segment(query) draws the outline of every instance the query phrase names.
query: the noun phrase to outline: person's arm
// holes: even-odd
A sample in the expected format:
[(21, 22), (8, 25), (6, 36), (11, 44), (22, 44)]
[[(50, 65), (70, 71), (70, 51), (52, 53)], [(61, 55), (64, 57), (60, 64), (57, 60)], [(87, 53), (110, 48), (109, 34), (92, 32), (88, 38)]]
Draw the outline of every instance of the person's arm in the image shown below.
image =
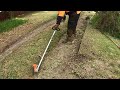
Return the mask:
[(60, 25), (61, 22), (65, 15), (65, 11), (58, 11), (58, 14), (56, 24)]
[(51, 28), (58, 29), (59, 26), (61, 22), (65, 15), (65, 11), (58, 11), (57, 19), (56, 24)]

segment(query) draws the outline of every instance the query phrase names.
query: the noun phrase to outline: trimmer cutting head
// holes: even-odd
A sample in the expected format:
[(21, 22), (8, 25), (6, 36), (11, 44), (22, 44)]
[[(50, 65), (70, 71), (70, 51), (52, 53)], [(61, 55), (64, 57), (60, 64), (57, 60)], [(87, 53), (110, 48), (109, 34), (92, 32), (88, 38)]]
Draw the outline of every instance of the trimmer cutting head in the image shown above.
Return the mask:
[(33, 64), (33, 69), (34, 73), (38, 72), (37, 69), (38, 64), (37, 66), (37, 64)]

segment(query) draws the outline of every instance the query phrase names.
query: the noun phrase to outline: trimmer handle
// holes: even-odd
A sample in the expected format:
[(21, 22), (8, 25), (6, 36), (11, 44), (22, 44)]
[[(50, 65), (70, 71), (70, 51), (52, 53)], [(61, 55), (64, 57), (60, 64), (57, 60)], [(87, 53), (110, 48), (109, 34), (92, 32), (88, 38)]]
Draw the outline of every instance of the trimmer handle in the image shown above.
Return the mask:
[(57, 28), (57, 29), (53, 27), (51, 28), (54, 30), (60, 31), (60, 28)]

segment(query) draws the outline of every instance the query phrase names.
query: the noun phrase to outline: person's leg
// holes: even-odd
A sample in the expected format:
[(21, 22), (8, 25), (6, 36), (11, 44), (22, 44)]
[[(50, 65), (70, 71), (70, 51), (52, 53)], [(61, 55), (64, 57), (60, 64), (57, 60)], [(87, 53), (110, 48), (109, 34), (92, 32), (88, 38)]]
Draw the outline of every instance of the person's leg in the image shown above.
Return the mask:
[(68, 21), (67, 34), (67, 41), (72, 41), (73, 28), (73, 22), (74, 24), (73, 19), (73, 18), (70, 14), (69, 17)]
[(73, 13), (75, 14), (69, 14), (68, 27), (67, 33), (68, 37), (68, 41), (72, 41), (73, 39), (73, 35), (76, 34), (76, 28), (77, 24), (80, 14), (79, 14)]
[(74, 26), (73, 33), (75, 37), (76, 35), (76, 29), (79, 18), (80, 14), (76, 14), (75, 16), (74, 14), (74, 24), (73, 28)]

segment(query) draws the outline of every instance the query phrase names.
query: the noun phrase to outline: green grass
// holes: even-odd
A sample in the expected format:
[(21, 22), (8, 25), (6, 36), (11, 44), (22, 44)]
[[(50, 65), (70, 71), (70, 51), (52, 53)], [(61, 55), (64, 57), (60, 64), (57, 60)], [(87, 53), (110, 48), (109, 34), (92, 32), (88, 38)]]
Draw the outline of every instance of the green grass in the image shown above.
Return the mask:
[[(107, 36), (112, 40), (119, 46), (120, 45), (119, 41), (120, 43), (120, 33), (115, 33), (114, 36), (112, 35), (108, 32), (98, 29), (99, 31)], [(98, 22), (100, 18), (98, 15), (95, 15), (91, 20), (92, 27), (95, 28), (97, 27), (98, 23)], [(119, 25), (120, 23), (120, 17), (118, 17)], [(106, 42), (101, 41), (101, 43), (105, 43), (106, 45)], [(109, 31), (108, 29), (107, 31)]]
[[(48, 28), (48, 29), (42, 32), (38, 35), (33, 38), (34, 39), (25, 43), (21, 46), (15, 51), (7, 57), (6, 58), (5, 60), (0, 63), (0, 78), (11, 79), (17, 79), (26, 78), (33, 77), (32, 74), (32, 66), (34, 63), (38, 64), (39, 60), (40, 60), (38, 56), (39, 55), (43, 56), (42, 55), (46, 47), (51, 36), (53, 32), (54, 31), (50, 28)], [(48, 51), (47, 50), (47, 54), (56, 46), (58, 41), (65, 31), (64, 28), (63, 30), (64, 25), (60, 28), (62, 28), (62, 30), (57, 32), (56, 33), (52, 41)]]
[[(101, 33), (97, 30), (95, 28), (94, 30), (91, 26), (87, 28), (83, 41), (85, 46), (86, 46), (86, 48), (82, 49), (81, 50), (82, 54), (88, 55), (92, 58), (91, 59), (87, 58), (89, 59), (85, 61), (80, 63), (81, 67), (83, 67), (83, 69), (80, 69), (79, 73), (81, 73), (80, 76), (87, 78), (120, 78), (120, 50), (107, 38)], [(81, 48), (84, 47), (84, 46), (81, 46)], [(88, 70), (84, 69), (87, 68)], [(93, 53), (95, 54), (92, 54)]]
[(0, 33), (5, 32), (11, 30), (11, 29), (23, 24), (27, 22), (27, 20), (17, 19), (11, 19), (1, 22), (0, 23)]
[(94, 15), (91, 20), (91, 23), (94, 28), (96, 28), (99, 20), (101, 18), (97, 15)]
[[(38, 35), (33, 38), (33, 39), (25, 43), (18, 48), (11, 54), (4, 59), (6, 60), (1, 61), (0, 64), (0, 78), (9, 79), (17, 79), (33, 77), (32, 72), (32, 66), (35, 62), (37, 65), (40, 59), (38, 56), (38, 55), (42, 55), (51, 36), (53, 32), (54, 31), (50, 28), (48, 28), (42, 32)], [(36, 23), (35, 20), (37, 20), (37, 24), (39, 21), (39, 24), (43, 22), (48, 22), (46, 21), (51, 20), (55, 18), (56, 16), (56, 12), (51, 12), (47, 13), (44, 12), (40, 13), (33, 14), (38, 16), (35, 17), (31, 16), (32, 17), (28, 17), (28, 20), (32, 22), (32, 23)], [(62, 34), (66, 31), (62, 28), (66, 26), (63, 26), (65, 25), (61, 26), (61, 31), (56, 32), (56, 33), (47, 52), (47, 55), (57, 44), (57, 43), (62, 35)], [(27, 19), (26, 17), (25, 19)], [(41, 18), (42, 17), (44, 18)]]
[[(114, 59), (115, 57), (119, 57), (120, 53), (119, 49), (108, 39), (103, 35), (99, 34), (97, 35), (99, 36), (96, 35), (95, 45), (96, 43), (98, 47), (98, 43), (99, 45), (99, 49), (100, 50), (96, 49), (101, 52), (99, 53), (101, 53), (105, 56), (110, 57), (108, 58)], [(96, 48), (97, 48), (97, 47), (96, 46)]]

